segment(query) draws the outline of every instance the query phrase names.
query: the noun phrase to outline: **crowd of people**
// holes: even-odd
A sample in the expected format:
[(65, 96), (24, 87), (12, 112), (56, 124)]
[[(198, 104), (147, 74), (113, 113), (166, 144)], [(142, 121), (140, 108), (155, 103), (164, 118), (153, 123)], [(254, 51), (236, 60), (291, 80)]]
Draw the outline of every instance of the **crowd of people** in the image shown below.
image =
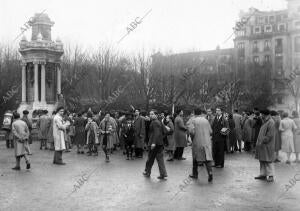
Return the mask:
[[(62, 152), (69, 152), (75, 148), (78, 154), (83, 154), (99, 156), (99, 147), (103, 150), (106, 162), (110, 162), (110, 158), (115, 151), (121, 150), (127, 160), (142, 159), (146, 150), (148, 154), (144, 174), (148, 178), (151, 174), (151, 169), (156, 158), (160, 174), (159, 179), (165, 179), (167, 175), (163, 153), (167, 154), (166, 162), (171, 162), (175, 160), (185, 160), (184, 150), (188, 145), (192, 145), (193, 168), (190, 177), (194, 179), (198, 178), (198, 166), (205, 165), (207, 170), (209, 183), (213, 180), (212, 167), (219, 168), (225, 168), (225, 154), (245, 151), (254, 154), (260, 163), (260, 175), (254, 178), (274, 182), (274, 162), (280, 162), (279, 153), (280, 149), (287, 154), (286, 164), (291, 164), (291, 154), (296, 153), (296, 162), (300, 163), (300, 120), (297, 112), (293, 112), (291, 119), (287, 112), (281, 112), (253, 109), (253, 111), (244, 111), (240, 114), (237, 109), (232, 113), (226, 113), (220, 108), (216, 108), (214, 113), (212, 109), (197, 109), (185, 114), (183, 110), (179, 110), (172, 114), (166, 111), (162, 112), (151, 110), (149, 114), (139, 109), (127, 112), (96, 112), (91, 109), (77, 113), (71, 113), (60, 106), (50, 117), (45, 109), (40, 112), (36, 126), (38, 133), (37, 137), (40, 143), (40, 149), (51, 150), (55, 151), (53, 163), (59, 165), (63, 165)], [(11, 124), (11, 130), (7, 130), (6, 141), (7, 148), (15, 147), (16, 165), (13, 170), (20, 170), (20, 161), (23, 156), (26, 162), (26, 168), (30, 169), (30, 162), (27, 155), (31, 155), (30, 145), (32, 141), (32, 123), (27, 116), (29, 112), (24, 110), (22, 120), (17, 112), (13, 112), (13, 120)]]

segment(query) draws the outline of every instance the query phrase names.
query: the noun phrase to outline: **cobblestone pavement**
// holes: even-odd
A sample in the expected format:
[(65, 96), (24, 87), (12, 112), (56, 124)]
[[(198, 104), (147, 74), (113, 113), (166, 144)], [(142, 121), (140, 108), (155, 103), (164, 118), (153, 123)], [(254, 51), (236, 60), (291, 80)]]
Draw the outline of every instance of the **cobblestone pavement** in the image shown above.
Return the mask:
[(192, 180), (188, 178), (192, 166), (191, 157), (191, 149), (187, 148), (184, 153), (188, 160), (182, 161), (166, 162), (169, 178), (165, 181), (160, 181), (156, 178), (158, 174), (158, 168), (156, 162), (150, 179), (142, 177), (146, 158), (127, 162), (121, 152), (113, 153), (110, 163), (105, 163), (102, 151), (99, 157), (81, 155), (77, 155), (74, 148), (72, 152), (62, 155), (67, 166), (57, 166), (52, 164), (53, 155), (52, 151), (39, 150), (38, 142), (32, 145), (33, 156), (30, 156), (32, 169), (28, 171), (24, 169), (26, 164), (22, 161), (22, 170), (18, 172), (11, 170), (15, 162), (13, 149), (5, 149), (4, 142), (0, 142), (0, 210), (109, 210), (224, 210), (300, 210), (300, 164), (288, 165), (280, 162), (275, 165), (276, 174), (275, 183), (253, 180), (259, 171), (259, 162), (253, 158), (253, 154), (243, 152), (226, 155), (225, 169), (214, 169), (214, 180), (212, 184), (207, 183), (207, 176), (204, 167), (199, 167), (199, 180)]

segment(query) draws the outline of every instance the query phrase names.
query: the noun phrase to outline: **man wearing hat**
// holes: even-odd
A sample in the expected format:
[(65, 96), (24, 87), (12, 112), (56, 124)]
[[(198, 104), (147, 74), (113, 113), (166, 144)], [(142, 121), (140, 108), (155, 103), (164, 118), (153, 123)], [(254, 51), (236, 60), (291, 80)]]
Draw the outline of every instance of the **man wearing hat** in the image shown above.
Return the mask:
[(20, 170), (20, 161), (22, 157), (24, 157), (27, 165), (26, 164), (26, 169), (30, 169), (30, 163), (25, 153), (25, 143), (29, 136), (29, 130), (26, 123), (20, 119), (20, 114), (18, 113), (14, 113), (14, 120), (15, 120), (12, 124), (12, 132), (14, 137), (15, 147), (16, 166), (13, 168), (11, 169), (16, 170)]
[(257, 140), (256, 145), (256, 147), (255, 158), (259, 160), (260, 164), (260, 175), (256, 177), (255, 178), (255, 179), (266, 180), (269, 182), (273, 182), (274, 180), (274, 163), (273, 163), (275, 159), (275, 123), (273, 119), (272, 119), (270, 115), (270, 111), (266, 109), (260, 112), (262, 117), (263, 123), (260, 129)]
[(32, 124), (29, 119), (28, 116), (29, 112), (28, 110), (24, 110), (23, 113), (23, 117), (20, 119), (26, 123), (29, 130), (29, 136), (28, 141), (26, 141), (25, 145), (25, 149), (28, 154), (28, 155), (32, 155), (29, 144), (33, 143), (32, 142), (31, 136)]

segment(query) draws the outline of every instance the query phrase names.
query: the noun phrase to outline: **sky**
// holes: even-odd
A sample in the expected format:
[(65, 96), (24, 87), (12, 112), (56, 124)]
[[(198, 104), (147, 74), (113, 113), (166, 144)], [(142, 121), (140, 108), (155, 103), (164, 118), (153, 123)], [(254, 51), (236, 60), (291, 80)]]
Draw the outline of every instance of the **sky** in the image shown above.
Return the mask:
[[(102, 46), (110, 46), (119, 51), (131, 53), (135, 53), (141, 51), (160, 51), (164, 53), (174, 53), (215, 49), (218, 45), (222, 48), (234, 47), (232, 39), (224, 42), (232, 33), (232, 29), (236, 21), (239, 20), (239, 14), (241, 10), (246, 11), (252, 6), (260, 10), (272, 10), (285, 9), (287, 6), (286, 0), (167, 0), (81, 0), (0, 0), (0, 43), (8, 43), (17, 48), (21, 37), (14, 41), (14, 40), (21, 32), (20, 28), (35, 14), (44, 10), (55, 23), (52, 29), (52, 41), (59, 37), (64, 44), (73, 46), (77, 45), (82, 48), (88, 50), (94, 50)], [(142, 18), (148, 11), (148, 15), (127, 35), (127, 28), (137, 17)], [(31, 38), (31, 29), (24, 33), (28, 40)], [(126, 34), (123, 40), (119, 41)]]

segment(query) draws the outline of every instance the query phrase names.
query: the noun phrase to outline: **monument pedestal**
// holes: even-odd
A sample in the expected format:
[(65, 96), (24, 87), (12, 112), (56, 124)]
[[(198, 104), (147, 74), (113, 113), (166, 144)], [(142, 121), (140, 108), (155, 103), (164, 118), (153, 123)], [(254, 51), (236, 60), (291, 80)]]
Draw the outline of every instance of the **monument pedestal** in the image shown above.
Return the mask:
[(56, 110), (57, 105), (55, 104), (50, 104), (38, 102), (36, 103), (21, 103), (17, 111), (18, 111), (21, 115), (24, 110), (28, 110), (29, 112), (29, 117), (31, 118), (34, 110), (47, 110), (49, 115), (53, 114), (51, 113)]

